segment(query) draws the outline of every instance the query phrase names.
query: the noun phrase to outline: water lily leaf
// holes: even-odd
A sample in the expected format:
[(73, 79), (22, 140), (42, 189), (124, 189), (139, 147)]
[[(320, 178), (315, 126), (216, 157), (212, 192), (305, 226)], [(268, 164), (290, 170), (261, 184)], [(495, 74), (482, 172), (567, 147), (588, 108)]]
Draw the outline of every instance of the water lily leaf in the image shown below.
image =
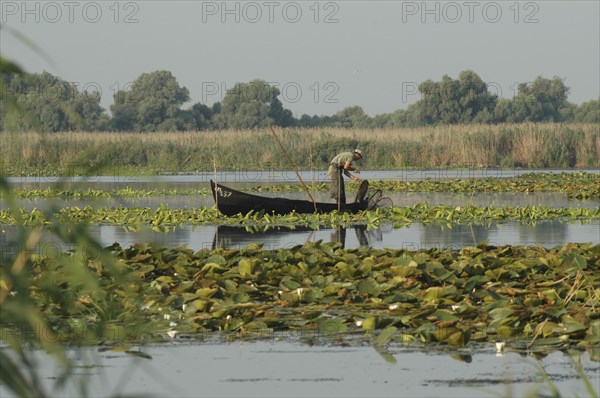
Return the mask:
[(362, 329), (367, 330), (372, 330), (377, 329), (377, 322), (378, 318), (376, 317), (369, 317), (365, 319), (364, 318), (362, 325)]
[(324, 295), (322, 291), (317, 289), (309, 289), (303, 293), (302, 298), (305, 302), (312, 303), (317, 302), (322, 299)]
[(352, 265), (345, 262), (341, 261), (337, 263), (336, 262), (335, 268), (339, 270), (343, 276), (350, 277), (354, 276), (355, 269), (353, 265)]
[(202, 267), (201, 272), (207, 274), (218, 271), (223, 271), (227, 269), (218, 264), (214, 262), (208, 262)]
[(504, 319), (510, 316), (514, 313), (511, 309), (507, 308), (495, 308), (489, 312), (489, 316), (495, 321), (499, 321)]
[(152, 264), (143, 264), (145, 265), (141, 265), (137, 270), (138, 272), (142, 274), (146, 274), (152, 272), (155, 268), (156, 267)]
[(157, 278), (156, 277), (156, 281), (166, 283), (172, 283), (173, 281), (173, 277), (164, 275)]
[(273, 333), (272, 328), (271, 330), (266, 322), (262, 321), (253, 320), (245, 324), (244, 327), (245, 330), (260, 331), (261, 331), (260, 335), (255, 335), (253, 332), (253, 336), (258, 338), (262, 337), (266, 338), (270, 338), (273, 337)]
[(287, 278), (281, 281), (281, 285), (286, 288), (290, 290), (296, 290), (301, 287), (301, 284), (291, 279)]
[(563, 265), (567, 266), (568, 267), (575, 267), (581, 269), (586, 269), (587, 267), (587, 263), (586, 258), (579, 254), (568, 254), (563, 257)]
[(203, 298), (207, 298), (213, 296), (218, 290), (218, 288), (202, 288), (196, 290), (196, 295), (199, 297)]
[(442, 287), (434, 286), (426, 289), (423, 296), (423, 300), (429, 302), (433, 303), (446, 296), (456, 293), (456, 287), (452, 286)]
[(243, 259), (239, 261), (238, 266), (239, 272), (241, 277), (244, 278), (248, 275), (250, 275), (253, 273), (253, 269), (254, 265), (253, 262), (247, 259)]
[(373, 341), (373, 345), (376, 346), (382, 346), (388, 343), (396, 332), (397, 332), (397, 328), (393, 326), (390, 326), (382, 330)]
[(201, 312), (207, 310), (210, 304), (210, 302), (211, 301), (198, 299), (186, 304), (186, 306), (184, 312), (186, 315), (190, 315), (195, 313), (199, 311)]
[(241, 292), (240, 292), (233, 294), (231, 297), (234, 303), (245, 303), (249, 301), (250, 301), (250, 297), (247, 293)]
[(567, 321), (562, 323), (562, 326), (557, 327), (557, 332), (561, 333), (562, 334), (571, 334), (584, 331), (587, 327), (581, 323), (574, 320), (570, 320), (572, 321)]
[(319, 318), (316, 320), (317, 326), (317, 330), (319, 334), (328, 336), (335, 335), (341, 333), (346, 332), (347, 328), (342, 319), (338, 318)]
[(205, 262), (208, 266), (209, 263), (213, 263), (219, 265), (223, 265), (227, 264), (227, 260), (221, 255), (213, 255), (206, 259)]
[(375, 280), (371, 278), (368, 278), (363, 280), (358, 284), (357, 288), (358, 292), (362, 294), (366, 294), (370, 296), (376, 297), (381, 293), (381, 289), (379, 285)]
[(470, 292), (474, 289), (475, 289), (479, 287), (485, 283), (489, 282), (489, 278), (485, 275), (477, 275), (470, 277), (465, 284), (465, 288), (464, 286), (465, 291)]
[(466, 331), (459, 329), (458, 330), (448, 336), (447, 341), (448, 344), (455, 347), (465, 347), (468, 343), (470, 339), (470, 333), (468, 330)]
[(241, 255), (248, 255), (250, 256), (261, 252), (263, 244), (261, 244), (251, 243), (245, 247), (240, 250)]
[(238, 318), (234, 318), (225, 322), (225, 324), (223, 328), (225, 331), (235, 331), (239, 329), (240, 327), (244, 325), (244, 321)]
[(460, 319), (460, 318), (456, 316), (453, 312), (446, 309), (438, 309), (431, 315), (442, 321), (456, 321)]

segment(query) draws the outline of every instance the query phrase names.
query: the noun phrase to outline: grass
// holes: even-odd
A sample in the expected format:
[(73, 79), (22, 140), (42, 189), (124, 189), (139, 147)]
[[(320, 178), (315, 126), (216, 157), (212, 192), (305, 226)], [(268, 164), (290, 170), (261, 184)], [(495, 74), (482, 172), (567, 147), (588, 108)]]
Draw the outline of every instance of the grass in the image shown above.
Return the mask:
[[(436, 167), (465, 168), (509, 168), (514, 167), (537, 168), (600, 168), (600, 130), (596, 124), (525, 124), (444, 126), (409, 129), (349, 129), (332, 128), (279, 130), (279, 135), (294, 163), (300, 168), (310, 170), (325, 169), (331, 157), (341, 151), (359, 147), (366, 153), (365, 169), (427, 168)], [(4, 175), (82, 175), (91, 173), (102, 168), (104, 172), (121, 172), (133, 169), (145, 175), (168, 171), (189, 171), (290, 169), (287, 161), (268, 130), (227, 130), (207, 132), (167, 132), (157, 133), (75, 132), (53, 133), (17, 132), (0, 134), (0, 154)]]

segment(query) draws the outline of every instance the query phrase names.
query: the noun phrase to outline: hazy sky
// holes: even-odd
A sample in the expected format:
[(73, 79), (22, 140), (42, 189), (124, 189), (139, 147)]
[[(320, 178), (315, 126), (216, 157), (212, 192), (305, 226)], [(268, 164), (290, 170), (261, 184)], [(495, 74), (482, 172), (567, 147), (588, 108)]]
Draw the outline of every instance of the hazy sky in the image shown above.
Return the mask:
[(600, 1), (582, 1), (315, 1), (33, 1), (29, 2), (0, 0), (0, 23), (26, 36), (48, 53), (54, 62), (49, 62), (4, 30), (0, 40), (2, 54), (17, 60), (30, 72), (47, 71), (87, 89), (102, 92), (102, 105), (108, 108), (117, 89), (125, 88), (142, 73), (163, 69), (171, 71), (181, 85), (189, 89), (192, 101), (210, 104), (222, 100), (225, 91), (237, 82), (263, 79), (280, 87), (282, 103), (298, 117), (302, 114), (332, 114), (348, 106), (359, 105), (370, 115), (394, 111), (418, 100), (417, 84), (428, 79), (439, 81), (445, 73), (455, 79), (461, 70), (472, 69), (501, 97), (513, 97), (518, 82), (532, 81), (538, 76), (564, 78), (571, 91), (568, 99), (576, 104), (600, 97)]

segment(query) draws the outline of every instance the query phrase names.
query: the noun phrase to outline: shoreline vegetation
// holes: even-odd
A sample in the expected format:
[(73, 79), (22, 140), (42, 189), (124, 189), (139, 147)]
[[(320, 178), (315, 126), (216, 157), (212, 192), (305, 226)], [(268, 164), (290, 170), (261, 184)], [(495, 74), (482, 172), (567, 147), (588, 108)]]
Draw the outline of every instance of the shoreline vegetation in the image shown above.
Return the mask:
[[(392, 170), (400, 168), (471, 168), (475, 169), (496, 168), (600, 168), (600, 129), (598, 124), (577, 124), (540, 123), (536, 124), (459, 125), (411, 128), (353, 129), (335, 128), (301, 128), (279, 129), (278, 134), (291, 158), (298, 168), (308, 170), (323, 170), (334, 153), (359, 147), (366, 153), (366, 159), (362, 166), (368, 170)], [(2, 173), (6, 176), (48, 175), (90, 175), (96, 172), (123, 172), (134, 169), (138, 176), (172, 172), (193, 172), (223, 170), (280, 170), (291, 168), (268, 129), (183, 132), (126, 133), (122, 132), (67, 132), (47, 133), (25, 132), (0, 132), (0, 156), (2, 160)]]

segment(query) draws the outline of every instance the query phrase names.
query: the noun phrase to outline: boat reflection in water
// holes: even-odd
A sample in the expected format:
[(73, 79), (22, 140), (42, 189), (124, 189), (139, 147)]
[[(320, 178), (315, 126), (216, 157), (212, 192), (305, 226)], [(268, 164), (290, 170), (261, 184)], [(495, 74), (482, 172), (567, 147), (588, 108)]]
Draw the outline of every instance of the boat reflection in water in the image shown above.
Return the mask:
[(340, 244), (342, 248), (346, 247), (347, 239), (352, 239), (350, 246), (370, 246), (375, 242), (381, 242), (383, 238), (381, 229), (367, 229), (367, 226), (361, 225), (348, 228), (314, 230), (307, 227), (297, 227), (293, 228), (281, 226), (271, 226), (266, 229), (254, 229), (250, 227), (218, 226), (215, 232), (212, 249), (222, 248), (227, 249), (240, 249), (250, 244), (263, 244), (264, 249), (290, 248), (299, 245), (320, 240)]

